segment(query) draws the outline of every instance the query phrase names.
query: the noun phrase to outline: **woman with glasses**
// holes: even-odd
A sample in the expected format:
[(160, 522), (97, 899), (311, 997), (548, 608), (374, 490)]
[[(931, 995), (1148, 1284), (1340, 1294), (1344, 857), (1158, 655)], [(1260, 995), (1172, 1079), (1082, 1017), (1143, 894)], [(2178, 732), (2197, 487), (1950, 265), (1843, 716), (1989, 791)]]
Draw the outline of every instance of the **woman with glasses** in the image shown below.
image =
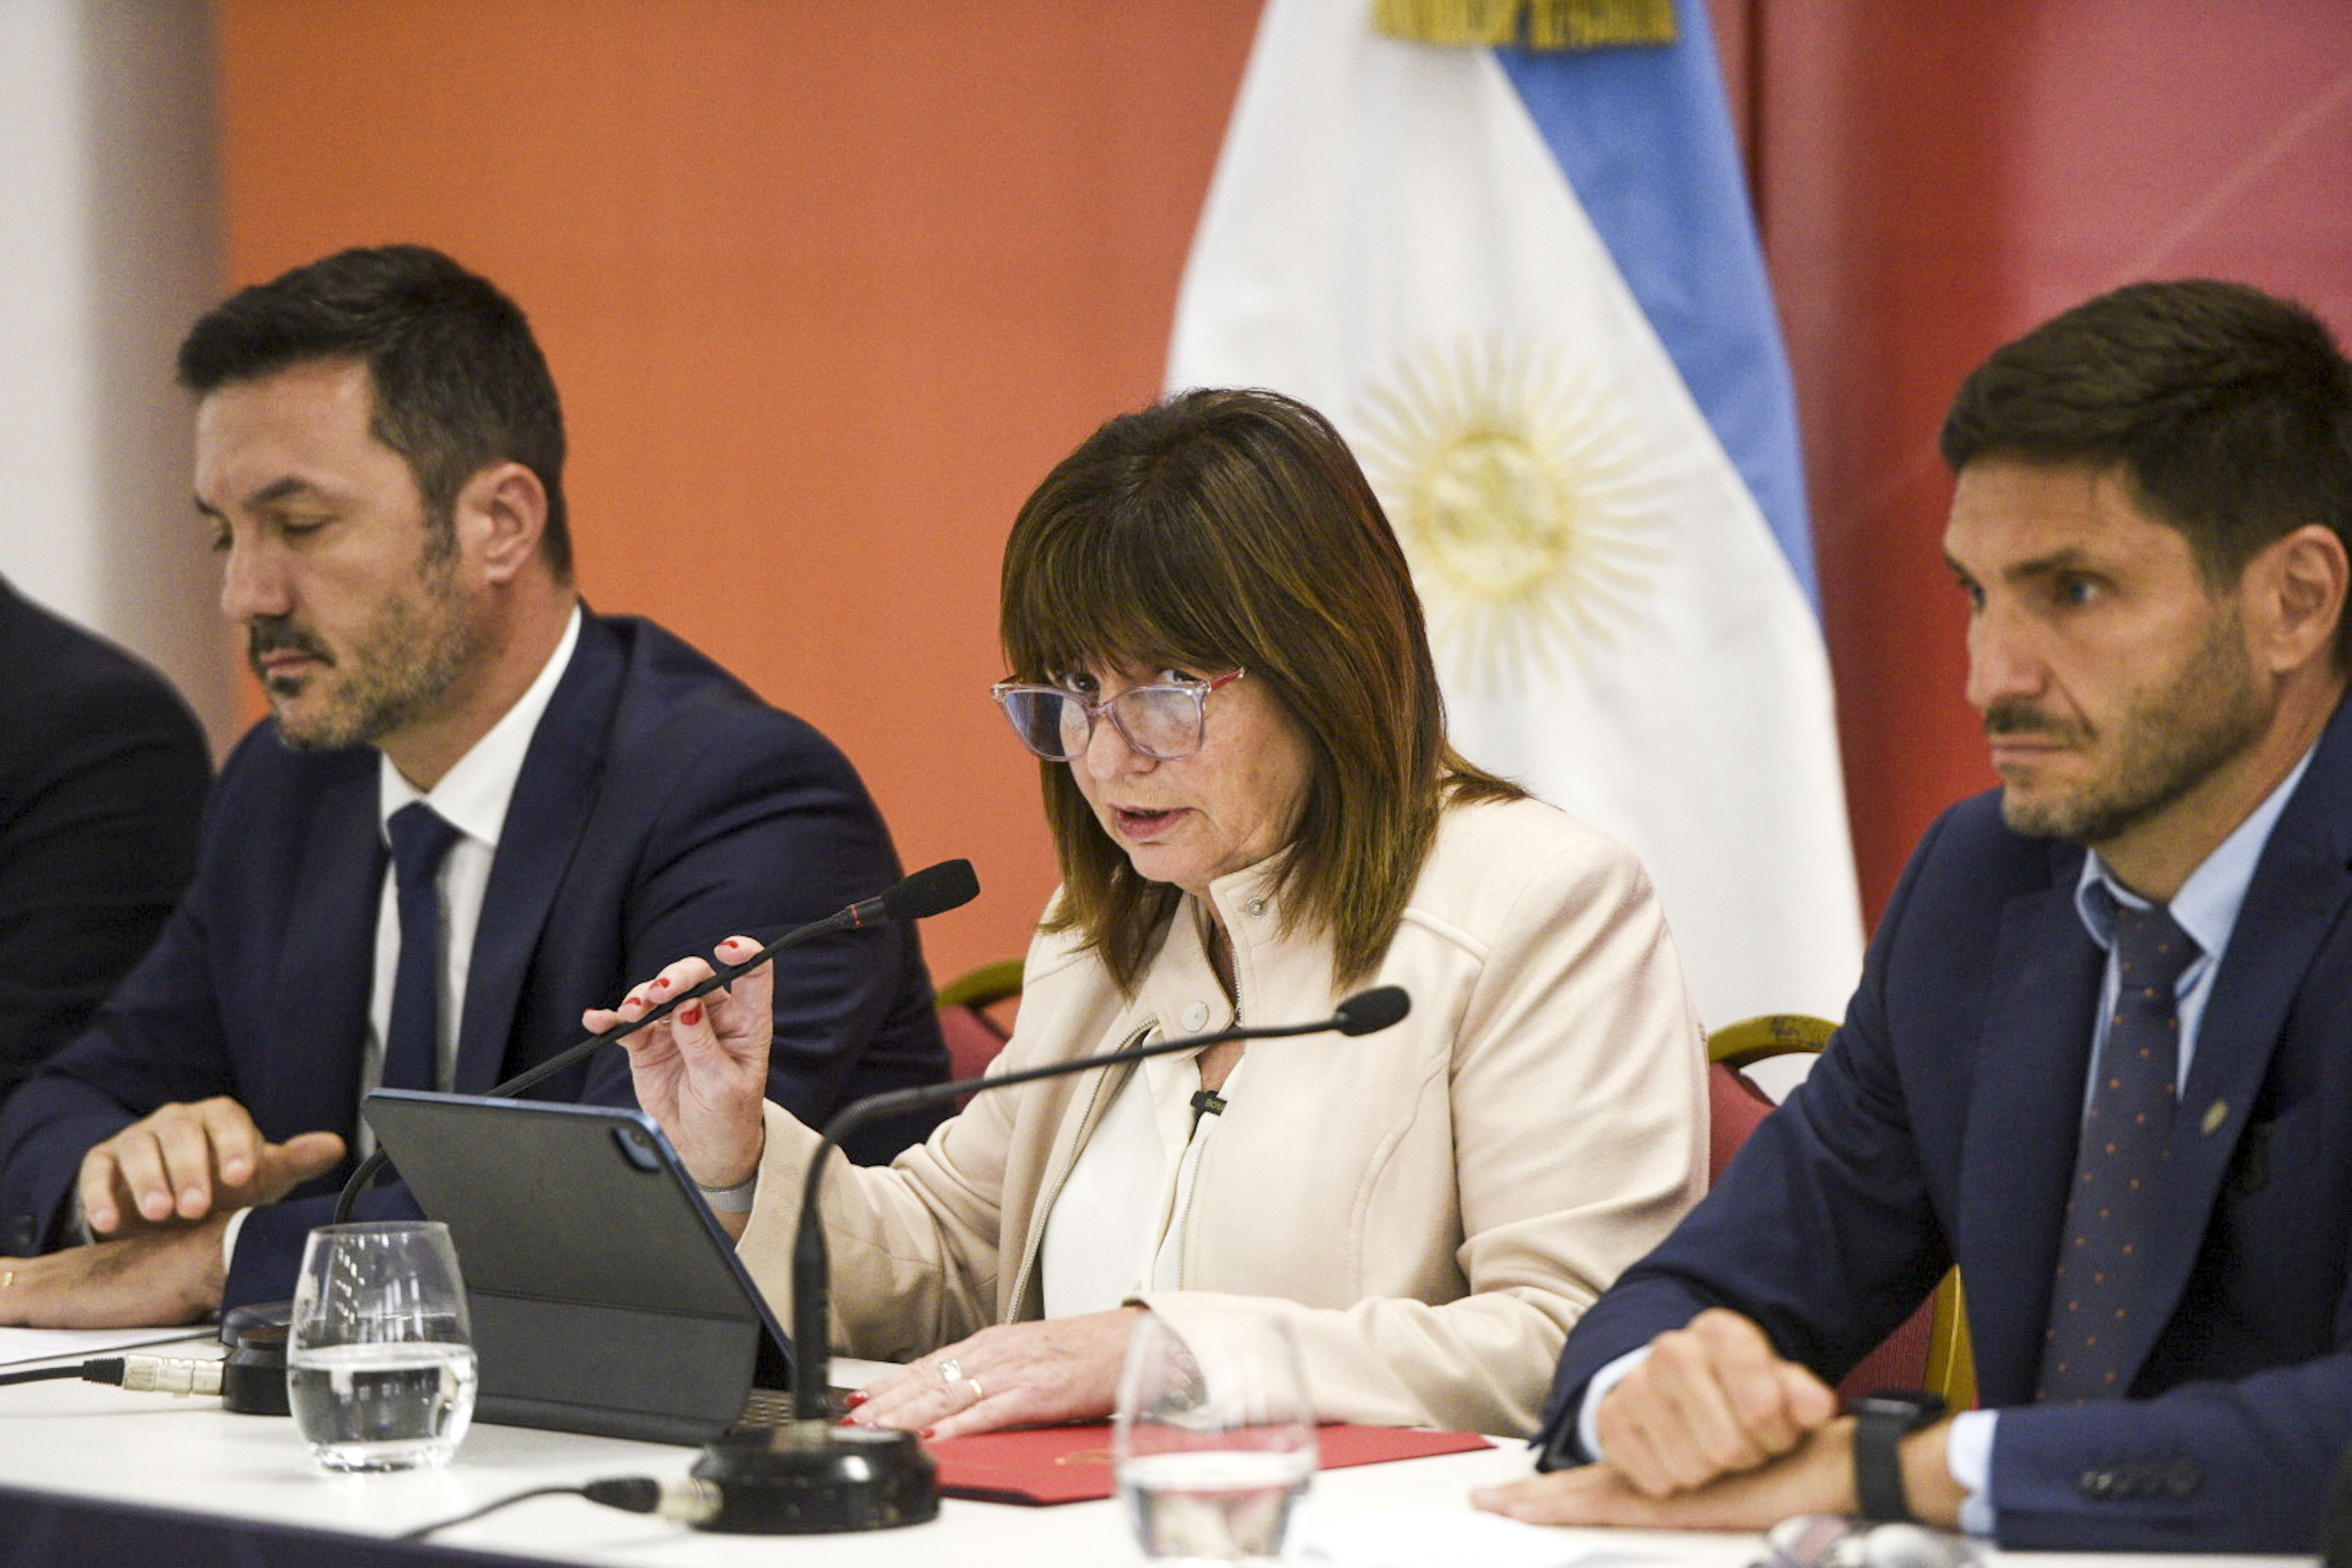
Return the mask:
[[(1318, 414), (1269, 392), (1200, 391), (1108, 424), (1048, 476), (1016, 520), (1003, 565), (1001, 637), (1014, 675), (992, 692), (1040, 767), (1064, 881), (1029, 952), (1019, 1025), (999, 1064), (1017, 1068), (1244, 1024), (1313, 1021), (1366, 985), (1399, 984), (1412, 995), (1403, 1023), (1366, 1037), (1231, 1044), (985, 1093), (888, 1168), (833, 1167), (824, 1192), (838, 1338), (848, 1353), (912, 1363), (872, 1389), (852, 1420), (952, 1434), (1107, 1415), (1134, 1320), (1274, 1310), (1291, 1321), (1325, 1418), (1520, 1435), (1534, 1429), (1565, 1331), (1615, 1275), (1660, 1239), (1702, 1191), (1706, 1144), (1702, 1036), (1653, 889), (1625, 848), (1465, 760), (1447, 745), (1435, 670), (1403, 555), (1354, 458)], [(723, 1215), (754, 1276), (781, 1300), (813, 1133), (761, 1095), (768, 1043), (762, 971), (630, 1039), (638, 1093), (701, 1184), (749, 1193), (748, 1213)], [(712, 973), (689, 959), (586, 1022), (604, 1027)]]

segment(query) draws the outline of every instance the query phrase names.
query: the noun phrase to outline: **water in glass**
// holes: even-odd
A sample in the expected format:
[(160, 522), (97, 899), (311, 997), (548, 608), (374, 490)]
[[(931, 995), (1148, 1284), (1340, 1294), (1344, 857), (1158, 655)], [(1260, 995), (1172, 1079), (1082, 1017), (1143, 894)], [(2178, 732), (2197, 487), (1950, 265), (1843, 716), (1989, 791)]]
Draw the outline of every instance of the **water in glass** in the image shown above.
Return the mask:
[(1279, 1561), (1296, 1503), (1305, 1495), (1316, 1468), (1315, 1455), (1278, 1451), (1206, 1450), (1162, 1453), (1129, 1460), (1119, 1478), (1138, 1537), (1147, 1557), (1156, 1562), (1253, 1563)]
[(464, 1437), (473, 1409), (478, 1381), (466, 1295), (446, 1227), (437, 1223), (418, 1221), (325, 1226), (310, 1234), (298, 1283), (289, 1339), (289, 1395), (296, 1426), (321, 1467), (341, 1472), (402, 1469), (446, 1464)]
[(1166, 1564), (1280, 1562), (1301, 1500), (1318, 1464), (1314, 1416), (1288, 1324), (1267, 1313), (1219, 1314), (1215, 1320), (1189, 1324), (1182, 1335), (1156, 1315), (1143, 1318), (1130, 1342), (1113, 1431), (1118, 1489), (1147, 1559)]
[(445, 1464), (462, 1440), (469, 1423), (477, 1385), (476, 1355), (468, 1346), (441, 1342), (335, 1345), (289, 1355), (289, 1394), (294, 1419), (323, 1468), (347, 1471), (397, 1469)]

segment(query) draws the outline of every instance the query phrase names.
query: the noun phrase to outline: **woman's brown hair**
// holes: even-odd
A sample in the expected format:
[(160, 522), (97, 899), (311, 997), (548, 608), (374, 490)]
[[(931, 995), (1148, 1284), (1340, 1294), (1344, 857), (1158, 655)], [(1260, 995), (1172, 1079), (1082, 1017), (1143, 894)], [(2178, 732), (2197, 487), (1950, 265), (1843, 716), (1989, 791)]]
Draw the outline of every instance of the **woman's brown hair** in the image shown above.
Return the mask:
[[(1514, 798), (1524, 792), (1466, 763), (1446, 742), (1444, 707), (1420, 605), (1402, 552), (1369, 484), (1337, 431), (1311, 407), (1261, 390), (1195, 390), (1108, 423), (1055, 468), (1022, 508), (1006, 547), (1002, 575), (1001, 639), (1016, 679), (1044, 681), (1082, 670), (1173, 667), (1210, 673), (1238, 668), (1266, 686), (1308, 739), (1311, 782), (1278, 880), (1286, 922), (1328, 935), (1338, 985), (1369, 976), (1388, 947), (1448, 800)], [(1045, 805), (1065, 885), (1048, 929), (1077, 931), (1130, 994), (1181, 891), (1143, 879), (1098, 824), (1065, 763), (1042, 764)]]

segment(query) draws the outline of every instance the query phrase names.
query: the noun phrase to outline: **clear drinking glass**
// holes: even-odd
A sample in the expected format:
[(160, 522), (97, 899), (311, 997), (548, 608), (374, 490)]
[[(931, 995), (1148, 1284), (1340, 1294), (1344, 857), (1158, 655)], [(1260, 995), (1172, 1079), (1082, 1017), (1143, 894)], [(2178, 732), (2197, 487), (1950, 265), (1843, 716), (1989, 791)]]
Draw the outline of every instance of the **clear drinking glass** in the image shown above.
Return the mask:
[(1281, 1562), (1297, 1506), (1318, 1468), (1316, 1421), (1289, 1324), (1273, 1315), (1221, 1312), (1180, 1334), (1165, 1320), (1147, 1313), (1129, 1342), (1113, 1427), (1118, 1486), (1146, 1557), (1155, 1563)]
[(289, 1390), (293, 1419), (320, 1466), (335, 1471), (397, 1470), (446, 1464), (466, 1434), (475, 1402), (477, 1374), (465, 1289), (446, 1226), (437, 1222), (403, 1221), (324, 1226), (311, 1232), (307, 1243), (289, 1338)]

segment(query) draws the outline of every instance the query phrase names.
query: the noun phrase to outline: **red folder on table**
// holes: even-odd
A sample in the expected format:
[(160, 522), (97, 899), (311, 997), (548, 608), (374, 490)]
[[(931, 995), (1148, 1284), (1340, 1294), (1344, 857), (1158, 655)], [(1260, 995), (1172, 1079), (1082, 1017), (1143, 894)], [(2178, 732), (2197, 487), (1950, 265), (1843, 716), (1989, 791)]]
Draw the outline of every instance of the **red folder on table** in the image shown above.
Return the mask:
[[(1108, 1498), (1116, 1490), (1108, 1423), (996, 1432), (930, 1441), (925, 1447), (938, 1463), (940, 1490), (949, 1497), (1036, 1506)], [(1490, 1447), (1488, 1438), (1467, 1433), (1330, 1424), (1318, 1428), (1320, 1468), (1328, 1469)]]

